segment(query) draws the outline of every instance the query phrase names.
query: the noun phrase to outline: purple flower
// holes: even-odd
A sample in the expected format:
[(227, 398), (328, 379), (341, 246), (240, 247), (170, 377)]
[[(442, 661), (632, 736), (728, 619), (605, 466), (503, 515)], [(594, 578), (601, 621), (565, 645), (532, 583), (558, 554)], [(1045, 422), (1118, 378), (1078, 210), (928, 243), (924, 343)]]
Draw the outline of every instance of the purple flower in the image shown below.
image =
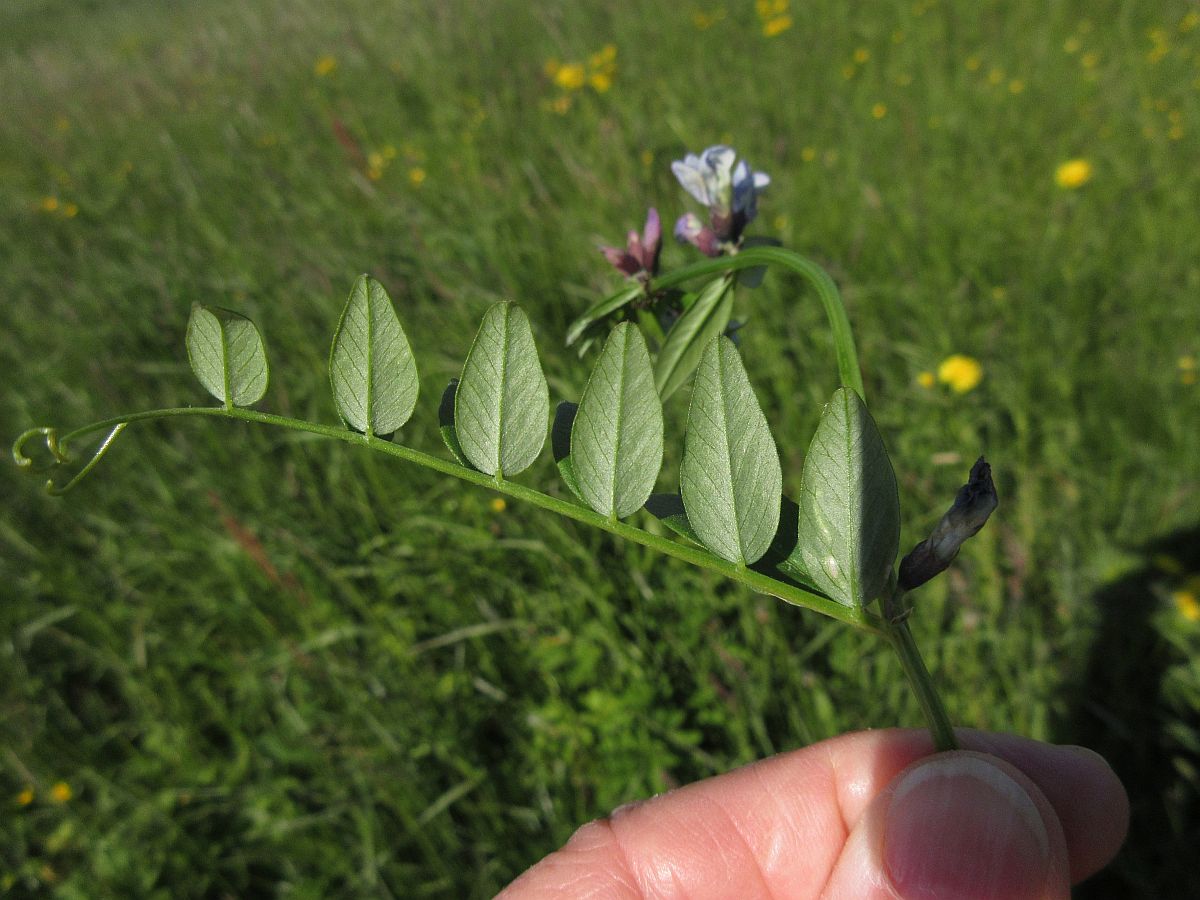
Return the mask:
[(704, 225), (697, 214), (688, 212), (678, 219), (674, 229), (674, 236), (681, 243), (690, 243), (707, 256), (712, 257), (720, 255), (721, 251), (720, 243), (712, 229)]
[(636, 230), (628, 231), (626, 249), (607, 246), (601, 246), (600, 250), (612, 265), (627, 276), (633, 277), (645, 273), (651, 277), (657, 273), (659, 255), (661, 248), (661, 223), (657, 210), (651, 206), (648, 212), (644, 228), (640, 236)]
[[(709, 210), (711, 230), (719, 242), (736, 243), (743, 229), (757, 215), (757, 197), (771, 182), (766, 173), (754, 172), (744, 160), (739, 161), (735, 150), (722, 144), (706, 148), (700, 155), (687, 154), (683, 160), (672, 162), (672, 170), (684, 189)], [(679, 226), (675, 233), (679, 237)]]

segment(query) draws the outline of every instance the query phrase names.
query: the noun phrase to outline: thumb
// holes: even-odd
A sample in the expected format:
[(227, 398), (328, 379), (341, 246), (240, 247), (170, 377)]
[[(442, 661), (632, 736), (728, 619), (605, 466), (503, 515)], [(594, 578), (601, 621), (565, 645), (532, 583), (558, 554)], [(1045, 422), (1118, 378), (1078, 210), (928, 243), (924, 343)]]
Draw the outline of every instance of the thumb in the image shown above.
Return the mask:
[(1034, 782), (1010, 764), (987, 754), (957, 750), (922, 759), (905, 769), (873, 801), (853, 829), (827, 884), (826, 896), (833, 898), (900, 898), (907, 900), (948, 897), (976, 900), (1038, 900), (1069, 897), (1070, 874), (1063, 829), (1053, 808)]

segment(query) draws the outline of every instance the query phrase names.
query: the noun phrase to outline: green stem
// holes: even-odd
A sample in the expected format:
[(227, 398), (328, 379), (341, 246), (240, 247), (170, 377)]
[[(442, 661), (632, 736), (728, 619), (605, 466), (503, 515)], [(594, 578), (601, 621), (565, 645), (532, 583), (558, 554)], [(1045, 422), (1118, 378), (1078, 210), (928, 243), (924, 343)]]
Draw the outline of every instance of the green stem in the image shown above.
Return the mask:
[(949, 717), (922, 658), (905, 618), (891, 623), (885, 617), (883, 632), (897, 653), (904, 671), (918, 699), (934, 741), (935, 749), (940, 752), (959, 748)]
[[(138, 421), (192, 416), (213, 417), (260, 423), (331, 438), (393, 456), (498, 492), (526, 502), (724, 576), (753, 590), (820, 613), (871, 632), (881, 633), (883, 624), (879, 617), (866, 611), (853, 609), (797, 586), (722, 559), (701, 548), (694, 547), (605, 516), (577, 503), (550, 496), (514, 481), (496, 478), (447, 459), (342, 428), (236, 407), (230, 410), (222, 406), (170, 408), (141, 412), (104, 420), (81, 427), (57, 439), (57, 447), (65, 459), (71, 443), (95, 433)], [(35, 428), (21, 437), (13, 453), (20, 459), (20, 446), (28, 436), (45, 432)]]
[(843, 385), (852, 388), (865, 400), (865, 393), (852, 331), (839, 291), (830, 276), (817, 264), (795, 252), (781, 247), (760, 246), (740, 250), (736, 255), (706, 259), (656, 278), (648, 286), (649, 291), (665, 290), (708, 275), (765, 265), (777, 265), (801, 276), (814, 288), (826, 314), (832, 333), (840, 380)]

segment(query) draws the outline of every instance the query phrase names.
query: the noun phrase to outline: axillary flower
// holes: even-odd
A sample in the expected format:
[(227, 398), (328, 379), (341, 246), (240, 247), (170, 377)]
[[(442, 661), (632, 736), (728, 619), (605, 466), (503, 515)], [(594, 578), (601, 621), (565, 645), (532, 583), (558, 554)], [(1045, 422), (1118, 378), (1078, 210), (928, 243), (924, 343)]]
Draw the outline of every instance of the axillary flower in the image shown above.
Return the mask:
[(675, 229), (677, 239), (691, 243), (711, 257), (736, 246), (746, 225), (757, 216), (757, 197), (771, 182), (765, 173), (753, 171), (744, 160), (738, 160), (735, 149), (721, 144), (706, 148), (700, 155), (688, 154), (683, 160), (672, 162), (672, 170), (684, 189), (709, 210), (709, 223), (706, 227), (694, 214), (686, 214), (678, 220)]
[(634, 230), (628, 231), (626, 249), (602, 245), (600, 250), (614, 267), (626, 275), (632, 277), (644, 274), (652, 278), (657, 272), (661, 242), (661, 222), (657, 210), (651, 206), (648, 212), (644, 228), (641, 234)]

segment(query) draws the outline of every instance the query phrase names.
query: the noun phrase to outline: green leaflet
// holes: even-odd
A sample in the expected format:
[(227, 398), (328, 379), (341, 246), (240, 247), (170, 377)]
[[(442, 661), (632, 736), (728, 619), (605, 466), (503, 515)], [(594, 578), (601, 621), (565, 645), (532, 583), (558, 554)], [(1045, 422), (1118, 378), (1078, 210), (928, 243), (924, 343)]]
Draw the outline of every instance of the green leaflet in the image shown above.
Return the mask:
[(584, 501), (575, 474), (573, 461), (571, 455), (571, 430), (579, 405), (568, 401), (561, 401), (556, 407), (551, 429), (551, 442), (553, 456), (563, 482), (575, 497)]
[(897, 486), (891, 464), (874, 421), (858, 393), (846, 387), (837, 390), (825, 408), (805, 460), (799, 505), (798, 545), (792, 556), (820, 589), (837, 602), (860, 609), (880, 595), (888, 583), (898, 548), (900, 522)]
[(455, 398), (455, 428), (463, 453), (473, 466), (486, 474), (502, 477), (518, 474), (533, 463), (545, 443), (549, 416), (549, 394), (527, 316), (514, 303), (502, 302), (494, 305), (486, 312), (465, 362)]
[(207, 307), (196, 304), (192, 309), (186, 332), (186, 345), (190, 363), (194, 373), (206, 389), (228, 407), (250, 405), (262, 398), (268, 386), (269, 368), (261, 335), (252, 321), (237, 313), (218, 307)]
[(735, 279), (723, 275), (706, 285), (670, 328), (658, 354), (655, 366), (655, 383), (661, 398), (664, 402), (690, 378), (700, 358), (711, 340), (724, 332), (732, 314)]
[(772, 543), (778, 524), (782, 491), (781, 469), (776, 446), (734, 344), (725, 337), (712, 338), (700, 361), (692, 391), (685, 437), (685, 447), (680, 473), (681, 493), (690, 526), (713, 553), (736, 564), (750, 564), (760, 558)]
[(388, 294), (380, 283), (364, 274), (356, 281), (344, 308), (332, 344), (329, 366), (331, 384), (338, 413), (349, 428), (370, 435), (389, 435), (407, 422), (415, 407), (419, 389), (417, 370), (410, 346)]
[(628, 283), (616, 292), (588, 309), (585, 313), (572, 323), (567, 332), (565, 342), (567, 346), (573, 345), (600, 321), (630, 303), (644, 294), (646, 288), (640, 283)]
[(645, 341), (637, 327), (625, 321), (612, 330), (591, 373), (577, 410), (571, 431), (570, 456), (578, 488), (584, 501), (601, 514), (623, 518), (638, 510), (650, 495), (662, 464), (663, 452), (663, 414)]
[(681, 497), (676, 494), (657, 493), (650, 495), (645, 504), (645, 509), (659, 520), (674, 533), (698, 545), (703, 546), (702, 542), (690, 525)]
[(470, 464), (466, 458), (458, 441), (454, 418), (454, 411), (455, 399), (459, 378), (452, 378), (444, 391), (439, 404), (438, 414), (439, 420), (439, 431), (447, 448), (458, 463), (469, 468)]

